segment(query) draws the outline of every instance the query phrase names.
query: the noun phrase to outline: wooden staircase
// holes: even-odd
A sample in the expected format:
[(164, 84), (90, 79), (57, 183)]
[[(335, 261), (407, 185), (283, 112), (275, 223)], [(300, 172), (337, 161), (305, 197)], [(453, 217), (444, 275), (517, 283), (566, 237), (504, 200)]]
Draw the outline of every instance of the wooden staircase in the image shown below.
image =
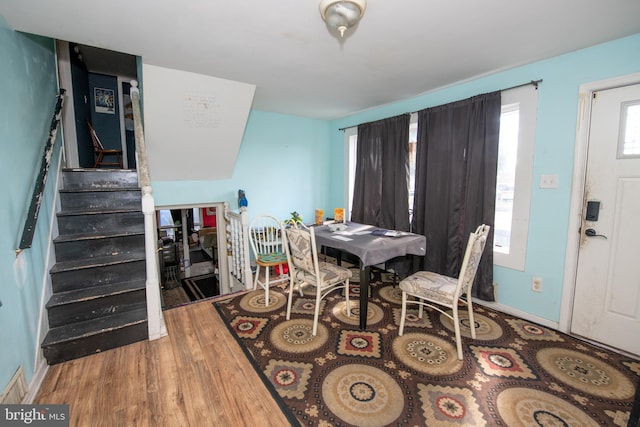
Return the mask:
[(69, 169), (62, 171), (60, 195), (61, 210), (58, 214), (59, 236), (54, 240), (56, 263), (50, 271), (53, 293), (47, 305), (50, 330), (41, 345), (45, 357), (50, 365), (148, 339), (145, 279), (144, 221), (141, 209), (141, 196), (136, 170), (96, 169)]

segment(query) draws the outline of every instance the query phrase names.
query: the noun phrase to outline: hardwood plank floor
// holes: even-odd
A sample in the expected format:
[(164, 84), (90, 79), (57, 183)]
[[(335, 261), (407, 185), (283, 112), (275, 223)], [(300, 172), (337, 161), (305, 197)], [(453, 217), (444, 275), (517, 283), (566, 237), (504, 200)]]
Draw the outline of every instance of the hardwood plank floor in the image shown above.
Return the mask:
[(237, 426), (282, 426), (290, 424), (246, 358), (241, 349), (229, 332), (210, 301), (203, 301), (170, 310), (164, 312), (169, 335), (158, 340), (141, 342), (56, 365), (50, 367), (35, 399), (34, 404), (69, 404), (71, 426)]

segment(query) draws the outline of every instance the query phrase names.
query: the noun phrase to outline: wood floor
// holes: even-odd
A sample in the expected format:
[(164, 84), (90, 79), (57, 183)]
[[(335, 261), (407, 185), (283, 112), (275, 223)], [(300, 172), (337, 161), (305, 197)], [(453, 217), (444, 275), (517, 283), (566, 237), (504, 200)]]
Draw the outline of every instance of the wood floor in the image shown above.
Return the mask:
[(220, 318), (210, 301), (203, 301), (164, 312), (169, 335), (158, 340), (142, 342), (56, 365), (50, 367), (33, 404), (70, 404), (70, 426), (279, 426), (290, 425)]

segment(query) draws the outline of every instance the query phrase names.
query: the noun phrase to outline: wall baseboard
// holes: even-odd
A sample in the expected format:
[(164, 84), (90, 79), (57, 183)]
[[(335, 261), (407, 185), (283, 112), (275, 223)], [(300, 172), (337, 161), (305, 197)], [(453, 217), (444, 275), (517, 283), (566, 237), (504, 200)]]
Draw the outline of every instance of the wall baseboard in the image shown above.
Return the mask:
[(473, 297), (472, 301), (474, 305), (484, 306), (492, 309), (498, 311), (508, 314), (513, 315), (540, 325), (559, 331), (559, 323), (540, 317), (525, 312), (499, 303), (486, 301), (474, 298)]
[(38, 364), (28, 388), (28, 392), (24, 398), (22, 403), (28, 404), (32, 404), (41, 386), (46, 374), (48, 371), (49, 365), (45, 363), (43, 358), (43, 363)]

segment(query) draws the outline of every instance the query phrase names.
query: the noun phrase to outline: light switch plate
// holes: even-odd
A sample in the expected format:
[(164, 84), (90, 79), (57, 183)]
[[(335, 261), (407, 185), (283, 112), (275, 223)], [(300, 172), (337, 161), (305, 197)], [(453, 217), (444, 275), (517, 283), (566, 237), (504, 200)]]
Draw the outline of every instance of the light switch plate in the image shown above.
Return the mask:
[(540, 175), (540, 185), (539, 183), (540, 188), (550, 189), (554, 189), (558, 188), (558, 175), (556, 174), (543, 174), (545, 175)]

